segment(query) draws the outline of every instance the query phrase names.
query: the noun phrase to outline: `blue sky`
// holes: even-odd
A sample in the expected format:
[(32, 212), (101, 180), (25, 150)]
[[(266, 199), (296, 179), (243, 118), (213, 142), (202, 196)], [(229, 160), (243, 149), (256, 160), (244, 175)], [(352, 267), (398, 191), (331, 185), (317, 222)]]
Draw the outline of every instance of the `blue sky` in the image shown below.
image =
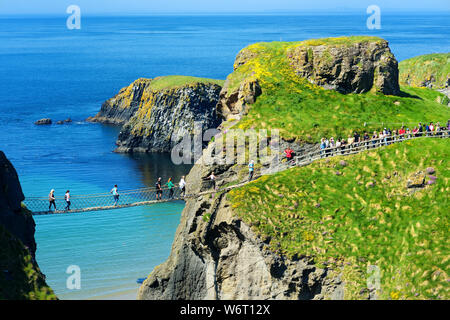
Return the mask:
[(318, 0), (314, 1), (292, 0), (0, 0), (0, 14), (65, 14), (66, 8), (72, 4), (79, 6), (83, 14), (141, 14), (174, 13), (210, 13), (253, 12), (257, 13), (266, 12), (294, 12), (316, 11), (326, 13), (340, 11), (364, 11), (370, 5), (377, 5), (386, 12), (435, 11), (450, 13), (450, 0), (368, 0)]

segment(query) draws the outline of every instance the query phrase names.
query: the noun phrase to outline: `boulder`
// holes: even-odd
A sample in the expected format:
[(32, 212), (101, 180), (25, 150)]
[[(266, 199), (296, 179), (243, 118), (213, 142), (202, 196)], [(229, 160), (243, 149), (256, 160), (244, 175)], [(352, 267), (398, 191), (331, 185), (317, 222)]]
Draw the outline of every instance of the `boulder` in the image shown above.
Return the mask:
[(427, 167), (426, 170), (427, 174), (434, 174), (435, 173), (435, 169), (431, 167)]
[(419, 188), (424, 187), (425, 183), (426, 174), (422, 171), (418, 171), (408, 176), (407, 181), (407, 188)]
[(48, 125), (52, 124), (52, 120), (49, 118), (42, 118), (44, 119), (37, 120), (35, 123), (35, 125)]

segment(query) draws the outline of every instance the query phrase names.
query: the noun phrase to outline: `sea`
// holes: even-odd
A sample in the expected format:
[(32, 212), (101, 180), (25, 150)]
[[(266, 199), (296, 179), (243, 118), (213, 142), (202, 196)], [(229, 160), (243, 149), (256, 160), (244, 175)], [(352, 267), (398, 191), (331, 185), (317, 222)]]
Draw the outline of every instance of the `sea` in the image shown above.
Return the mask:
[[(233, 62), (239, 50), (252, 43), (264, 41), (295, 41), (313, 38), (359, 35), (373, 35), (385, 38), (399, 61), (421, 54), (450, 51), (450, 12), (449, 8), (438, 13), (400, 12), (381, 15), (381, 29), (368, 29), (366, 12), (271, 14), (160, 15), (150, 16), (81, 16), (81, 29), (68, 29), (66, 23), (68, 16), (0, 16), (0, 146), (17, 170), (25, 196), (47, 196), (50, 189), (56, 189), (55, 195), (61, 197), (69, 188), (72, 195), (107, 192), (117, 183), (120, 190), (154, 186), (157, 177), (178, 179), (189, 172), (191, 165), (173, 165), (169, 154), (128, 155), (113, 153), (120, 127), (85, 122), (86, 117), (95, 115), (103, 102), (139, 77), (150, 78), (165, 75), (186, 75), (219, 79), (225, 79), (233, 70)], [(163, 262), (169, 255), (184, 204), (180, 201), (125, 209), (74, 214), (35, 216), (36, 227), (37, 261), (49, 284), (60, 299), (135, 299), (139, 285), (138, 279), (147, 277), (155, 267)], [(70, 118), (73, 122), (62, 125), (37, 126), (33, 123), (40, 118), (50, 118), (54, 121)], [(80, 287), (73, 286), (73, 265), (79, 268)]]

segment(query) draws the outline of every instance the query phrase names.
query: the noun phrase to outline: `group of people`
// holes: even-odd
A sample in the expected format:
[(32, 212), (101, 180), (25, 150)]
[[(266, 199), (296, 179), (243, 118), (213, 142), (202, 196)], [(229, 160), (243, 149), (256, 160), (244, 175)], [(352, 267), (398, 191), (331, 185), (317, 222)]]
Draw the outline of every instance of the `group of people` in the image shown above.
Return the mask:
[[(53, 206), (55, 211), (58, 209), (56, 209), (56, 205), (55, 190), (53, 189), (52, 188), (49, 194), (49, 211), (50, 211), (52, 206)], [(66, 204), (65, 211), (70, 211), (70, 207), (71, 203), (70, 198), (70, 192), (71, 191), (67, 190), (64, 197)]]
[(438, 121), (435, 125), (432, 121), (428, 124), (424, 125), (420, 123), (412, 130), (404, 126), (393, 131), (389, 128), (385, 128), (379, 132), (375, 131), (370, 136), (368, 132), (366, 132), (361, 136), (356, 130), (353, 135), (348, 135), (348, 139), (342, 138), (334, 139), (332, 136), (330, 139), (322, 138), (320, 144), (320, 149), (323, 156), (328, 156), (333, 149), (337, 149), (341, 151), (341, 154), (345, 149), (349, 149), (363, 145), (368, 147), (375, 146), (379, 142), (385, 145), (388, 145), (394, 141), (402, 140), (406, 138), (437, 135), (447, 134), (450, 129), (450, 120), (449, 120), (446, 127), (441, 125)]
[[(174, 192), (176, 185), (173, 183), (172, 178), (169, 178), (167, 183), (163, 184), (160, 176), (155, 184), (156, 194), (156, 200), (161, 200), (163, 195), (163, 187), (167, 187), (169, 191), (169, 198), (174, 198)], [(48, 197), (49, 203), (49, 207), (48, 211), (51, 211), (52, 206), (56, 212), (57, 209), (56, 204), (55, 190), (51, 189)], [(180, 197), (184, 197), (186, 194), (186, 185), (185, 178), (186, 177), (182, 176), (178, 184), (178, 188), (180, 189)], [(120, 197), (117, 185), (114, 185), (110, 192), (112, 194), (114, 201), (114, 206), (117, 206)], [(64, 197), (66, 204), (64, 211), (70, 211), (71, 202), (70, 199), (70, 192), (71, 191), (67, 190)]]
[[(174, 195), (174, 190), (176, 186), (173, 182), (171, 176), (168, 180), (168, 182), (163, 185), (162, 179), (160, 176), (155, 183), (156, 195), (156, 200), (161, 200), (163, 195), (163, 186), (166, 186), (169, 191), (169, 198), (172, 199)], [(186, 189), (186, 185), (185, 178), (186, 177), (182, 176), (178, 184), (178, 186), (180, 190), (180, 197), (184, 197), (186, 194), (185, 195)]]

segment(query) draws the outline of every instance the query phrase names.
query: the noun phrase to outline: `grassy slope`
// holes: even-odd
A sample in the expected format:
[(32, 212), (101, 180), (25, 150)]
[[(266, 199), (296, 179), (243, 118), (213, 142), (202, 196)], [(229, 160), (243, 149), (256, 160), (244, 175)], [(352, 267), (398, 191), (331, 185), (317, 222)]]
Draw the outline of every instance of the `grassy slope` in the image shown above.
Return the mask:
[(436, 81), (435, 86), (439, 87), (443, 87), (448, 77), (450, 77), (450, 53), (442, 53), (438, 54), (431, 54), (418, 56), (410, 59), (405, 60), (399, 63), (400, 77), (400, 83), (406, 85), (406, 82), (408, 75), (410, 76), (411, 86), (419, 87), (423, 81), (428, 80), (433, 75)]
[(317, 45), (324, 44), (347, 45), (360, 41), (376, 41), (380, 38), (364, 37), (343, 38), (310, 40), (303, 42), (283, 42), (257, 43), (243, 49), (257, 55), (246, 63), (235, 70), (227, 79), (230, 88), (228, 92), (232, 92), (234, 88), (238, 88), (243, 79), (253, 77), (259, 79), (263, 93), (249, 109), (248, 114), (241, 119), (237, 126), (243, 129), (252, 128), (278, 128), (283, 138), (309, 142), (318, 142), (322, 136), (345, 137), (354, 130), (369, 131), (379, 130), (383, 126), (398, 127), (403, 123), (411, 128), (419, 122), (439, 121), (444, 124), (450, 117), (450, 110), (436, 101), (444, 99), (442, 94), (431, 90), (406, 87), (402, 87), (402, 97), (381, 95), (371, 92), (363, 94), (350, 94), (344, 95), (332, 90), (325, 90), (296, 75), (288, 60), (289, 50), (298, 45)]
[[(270, 249), (292, 256), (306, 255), (313, 258), (318, 264), (326, 263), (343, 268), (343, 279), (346, 283), (345, 299), (360, 298), (359, 291), (366, 288), (367, 266), (376, 264), (381, 270), (381, 290), (378, 294), (380, 299), (399, 299), (448, 298), (448, 249), (449, 245), (448, 236), (449, 221), (448, 198), (450, 173), (447, 160), (450, 155), (450, 145), (448, 140), (422, 138), (347, 157), (339, 157), (319, 161), (307, 167), (291, 169), (272, 176), (264, 176), (245, 186), (230, 192), (228, 198), (237, 214), (248, 224), (253, 225), (252, 229), (263, 237), (271, 237)], [(407, 178), (410, 174), (432, 166), (436, 171), (437, 183), (413, 194), (409, 195), (406, 186)], [(343, 158), (349, 164), (343, 168), (339, 163)], [(336, 175), (335, 171), (340, 171), (343, 175)]]

